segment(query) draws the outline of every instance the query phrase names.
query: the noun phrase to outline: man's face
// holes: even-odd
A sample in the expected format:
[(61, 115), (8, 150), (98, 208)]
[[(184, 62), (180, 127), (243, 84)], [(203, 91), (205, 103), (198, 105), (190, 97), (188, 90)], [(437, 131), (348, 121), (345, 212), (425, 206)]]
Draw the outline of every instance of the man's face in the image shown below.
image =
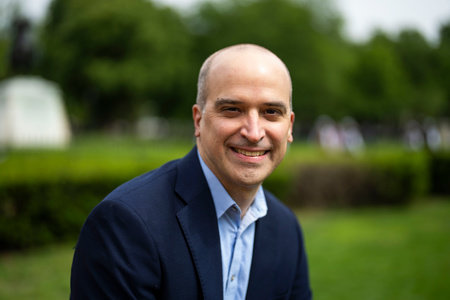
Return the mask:
[(208, 78), (208, 87), (206, 103), (203, 110), (196, 104), (193, 108), (193, 115), (198, 148), (204, 161), (228, 191), (245, 188), (254, 188), (260, 185), (282, 160), (285, 154), (288, 142), (292, 142), (292, 128), (294, 120), (294, 115), (290, 108), (290, 81), (284, 66), (273, 56), (255, 51), (232, 51), (220, 55), (213, 61)]

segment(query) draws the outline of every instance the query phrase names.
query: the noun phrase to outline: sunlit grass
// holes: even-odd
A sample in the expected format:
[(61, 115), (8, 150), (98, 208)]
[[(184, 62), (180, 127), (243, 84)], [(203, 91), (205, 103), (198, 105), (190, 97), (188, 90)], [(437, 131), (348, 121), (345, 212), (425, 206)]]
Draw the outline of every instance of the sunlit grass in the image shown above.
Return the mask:
[(52, 245), (37, 249), (18, 252), (0, 253), (0, 299), (8, 300), (35, 299), (68, 299), (70, 282), (70, 269), (73, 252), (72, 250), (74, 243), (65, 243), (67, 244)]
[(446, 202), (417, 203), (407, 208), (386, 208), (332, 211), (302, 212), (300, 214), (306, 237), (312, 284), (317, 299), (447, 299), (450, 294), (450, 221), (450, 203), (448, 198)]

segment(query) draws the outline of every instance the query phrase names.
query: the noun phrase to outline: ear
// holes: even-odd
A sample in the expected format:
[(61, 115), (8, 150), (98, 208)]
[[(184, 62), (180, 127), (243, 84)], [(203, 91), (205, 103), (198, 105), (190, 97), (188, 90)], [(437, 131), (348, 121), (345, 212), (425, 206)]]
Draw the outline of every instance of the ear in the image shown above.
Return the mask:
[(288, 142), (291, 143), (292, 143), (294, 139), (293, 136), (293, 128), (295, 119), (295, 115), (294, 112), (291, 112), (290, 119), (290, 123), (288, 135)]
[(195, 104), (194, 106), (193, 104), (192, 111), (194, 124), (195, 130), (195, 136), (198, 137), (200, 136), (200, 122), (202, 118), (202, 111), (201, 107), (197, 104)]

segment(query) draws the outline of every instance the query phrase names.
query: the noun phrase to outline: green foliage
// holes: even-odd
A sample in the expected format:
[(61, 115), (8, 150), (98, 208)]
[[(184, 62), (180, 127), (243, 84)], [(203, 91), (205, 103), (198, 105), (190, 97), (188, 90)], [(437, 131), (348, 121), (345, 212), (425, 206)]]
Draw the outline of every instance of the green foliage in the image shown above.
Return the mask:
[(124, 180), (108, 181), (99, 179), (95, 181), (67, 182), (60, 179), (56, 182), (36, 183), (28, 183), (4, 186), (0, 186), (0, 193), (2, 200), (2, 216), (0, 220), (0, 249), (20, 248), (47, 243), (68, 238), (72, 238), (78, 234), (82, 220), (86, 218), (86, 212), (91, 210), (105, 195), (105, 191), (112, 190)]
[(430, 177), (428, 156), (424, 153), (409, 153), (402, 151), (369, 153), (362, 158), (357, 158), (325, 159), (291, 165), (284, 173), (276, 173), (266, 180), (265, 186), (272, 190), (291, 206), (334, 207), (339, 207), (377, 205), (399, 205), (408, 203), (424, 195), (429, 191)]
[(448, 85), (450, 73), (448, 25), (442, 26), (440, 44), (435, 46), (426, 41), (420, 33), (414, 30), (404, 30), (396, 37), (390, 37), (382, 32), (376, 33), (367, 43), (355, 45), (344, 39), (341, 32), (343, 20), (327, 1), (269, 0), (238, 0), (205, 1), (189, 14), (181, 14), (174, 10), (142, 0), (66, 0), (54, 0), (39, 38), (40, 67), (37, 72), (61, 85), (65, 93), (72, 122), (79, 128), (104, 128), (119, 119), (133, 121), (141, 115), (150, 114), (166, 117), (190, 118), (190, 108), (195, 100), (197, 72), (204, 59), (218, 49), (237, 43), (257, 43), (274, 51), (289, 67), (293, 83), (293, 100), (297, 120), (309, 126), (321, 115), (326, 114), (339, 119), (349, 115), (360, 121), (374, 123), (383, 122), (392, 125), (409, 118), (444, 117), (449, 115), (450, 92)]
[[(70, 149), (63, 151), (19, 151), (7, 153), (0, 165), (0, 250), (27, 247), (76, 237), (88, 214), (95, 205), (117, 186), (130, 179), (155, 168), (170, 160), (184, 156), (193, 145), (189, 142), (174, 142), (154, 141), (149, 143), (123, 139), (109, 140), (94, 137), (90, 139), (75, 142)], [(264, 183), (265, 187), (292, 207), (301, 206), (337, 207), (379, 205), (402, 205), (407, 204), (431, 191), (448, 194), (448, 180), (450, 156), (446, 154), (435, 155), (431, 160), (426, 152), (420, 153), (408, 153), (400, 149), (371, 150), (361, 157), (337, 156), (330, 156), (311, 146), (295, 144), (290, 147), (284, 162), (277, 169)]]
[(89, 125), (94, 128), (107, 125), (119, 118), (133, 120), (143, 111), (153, 109), (156, 114), (168, 114), (173, 106), (173, 101), (179, 97), (187, 71), (191, 69), (189, 55), (190, 40), (179, 16), (172, 9), (155, 7), (151, 2), (138, 0), (115, 0), (111, 1), (99, 0), (75, 0), (65, 1), (55, 0), (52, 4), (47, 23), (43, 31), (43, 56), (41, 62), (42, 73), (47, 77), (60, 83), (67, 95), (71, 111), (78, 112), (77, 121), (82, 125)]
[(350, 73), (350, 80), (353, 84), (349, 92), (350, 100), (348, 104), (352, 106), (353, 116), (359, 120), (378, 122), (382, 120), (387, 121), (391, 123), (398, 119), (399, 113), (409, 106), (408, 82), (402, 69), (398, 58), (393, 47), (393, 42), (383, 34), (379, 33), (373, 37), (369, 43), (358, 48), (358, 61), (354, 68)]
[(342, 73), (348, 69), (351, 62), (351, 54), (350, 49), (344, 42), (340, 35), (340, 19), (333, 15), (328, 16), (318, 15), (308, 6), (304, 2), (288, 0), (265, 0), (261, 1), (227, 1), (218, 3), (206, 2), (191, 19), (190, 24), (196, 40), (196, 52), (199, 62), (215, 51), (226, 46), (239, 43), (256, 43), (271, 49), (284, 61), (290, 70), (294, 88), (293, 93), (293, 104), (297, 114), (297, 118), (304, 121), (313, 122), (316, 116), (325, 113), (336, 115), (341, 109), (336, 110), (344, 96)]
[(445, 99), (446, 107), (442, 110), (442, 114), (448, 116), (450, 115), (450, 85), (448, 84), (450, 81), (450, 21), (441, 27), (440, 32), (440, 42), (436, 52), (437, 68), (439, 76), (435, 79), (440, 83), (440, 85), (445, 91)]
[(432, 193), (440, 195), (450, 195), (450, 152), (446, 152), (442, 151), (443, 152), (432, 153), (430, 160), (430, 166), (431, 180), (432, 184), (431, 189)]
[(0, 34), (0, 79), (1, 79), (5, 78), (8, 72), (8, 64), (7, 62), (9, 57), (8, 56), (8, 49), (9, 47), (8, 40), (4, 39)]
[(436, 55), (434, 50), (419, 32), (412, 30), (405, 30), (400, 33), (394, 48), (402, 63), (401, 67), (405, 72), (409, 84), (408, 88), (409, 92), (408, 96), (410, 99), (410, 106), (403, 108), (404, 112), (416, 117), (418, 116), (423, 117), (431, 115), (438, 116), (446, 116), (442, 113), (445, 106), (445, 92), (444, 87), (434, 80), (439, 76), (438, 73), (435, 59)]
[(26, 151), (11, 153), (1, 165), (0, 178), (0, 250), (33, 246), (76, 237), (87, 215), (97, 203), (116, 187), (122, 183), (145, 172), (156, 168), (169, 160), (181, 157), (190, 149), (190, 143), (172, 143), (159, 141), (149, 144), (123, 140), (107, 141), (100, 147), (99, 138), (93, 140), (81, 141), (68, 151)]

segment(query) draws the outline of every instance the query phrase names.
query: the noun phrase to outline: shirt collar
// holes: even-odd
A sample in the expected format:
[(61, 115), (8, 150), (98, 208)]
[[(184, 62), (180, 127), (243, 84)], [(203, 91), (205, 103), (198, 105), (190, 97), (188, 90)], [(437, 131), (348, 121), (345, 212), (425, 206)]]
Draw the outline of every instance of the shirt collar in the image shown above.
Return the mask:
[[(209, 168), (203, 160), (198, 151), (197, 152), (202, 169), (207, 181), (209, 188), (211, 192), (216, 211), (216, 215), (218, 219), (231, 207), (234, 206), (240, 210), (238, 206), (225, 189), (218, 179), (214, 174)], [(267, 211), (267, 205), (264, 193), (262, 186), (260, 186), (256, 194), (253, 202), (245, 215), (250, 214), (254, 217), (260, 218), (266, 215)]]

